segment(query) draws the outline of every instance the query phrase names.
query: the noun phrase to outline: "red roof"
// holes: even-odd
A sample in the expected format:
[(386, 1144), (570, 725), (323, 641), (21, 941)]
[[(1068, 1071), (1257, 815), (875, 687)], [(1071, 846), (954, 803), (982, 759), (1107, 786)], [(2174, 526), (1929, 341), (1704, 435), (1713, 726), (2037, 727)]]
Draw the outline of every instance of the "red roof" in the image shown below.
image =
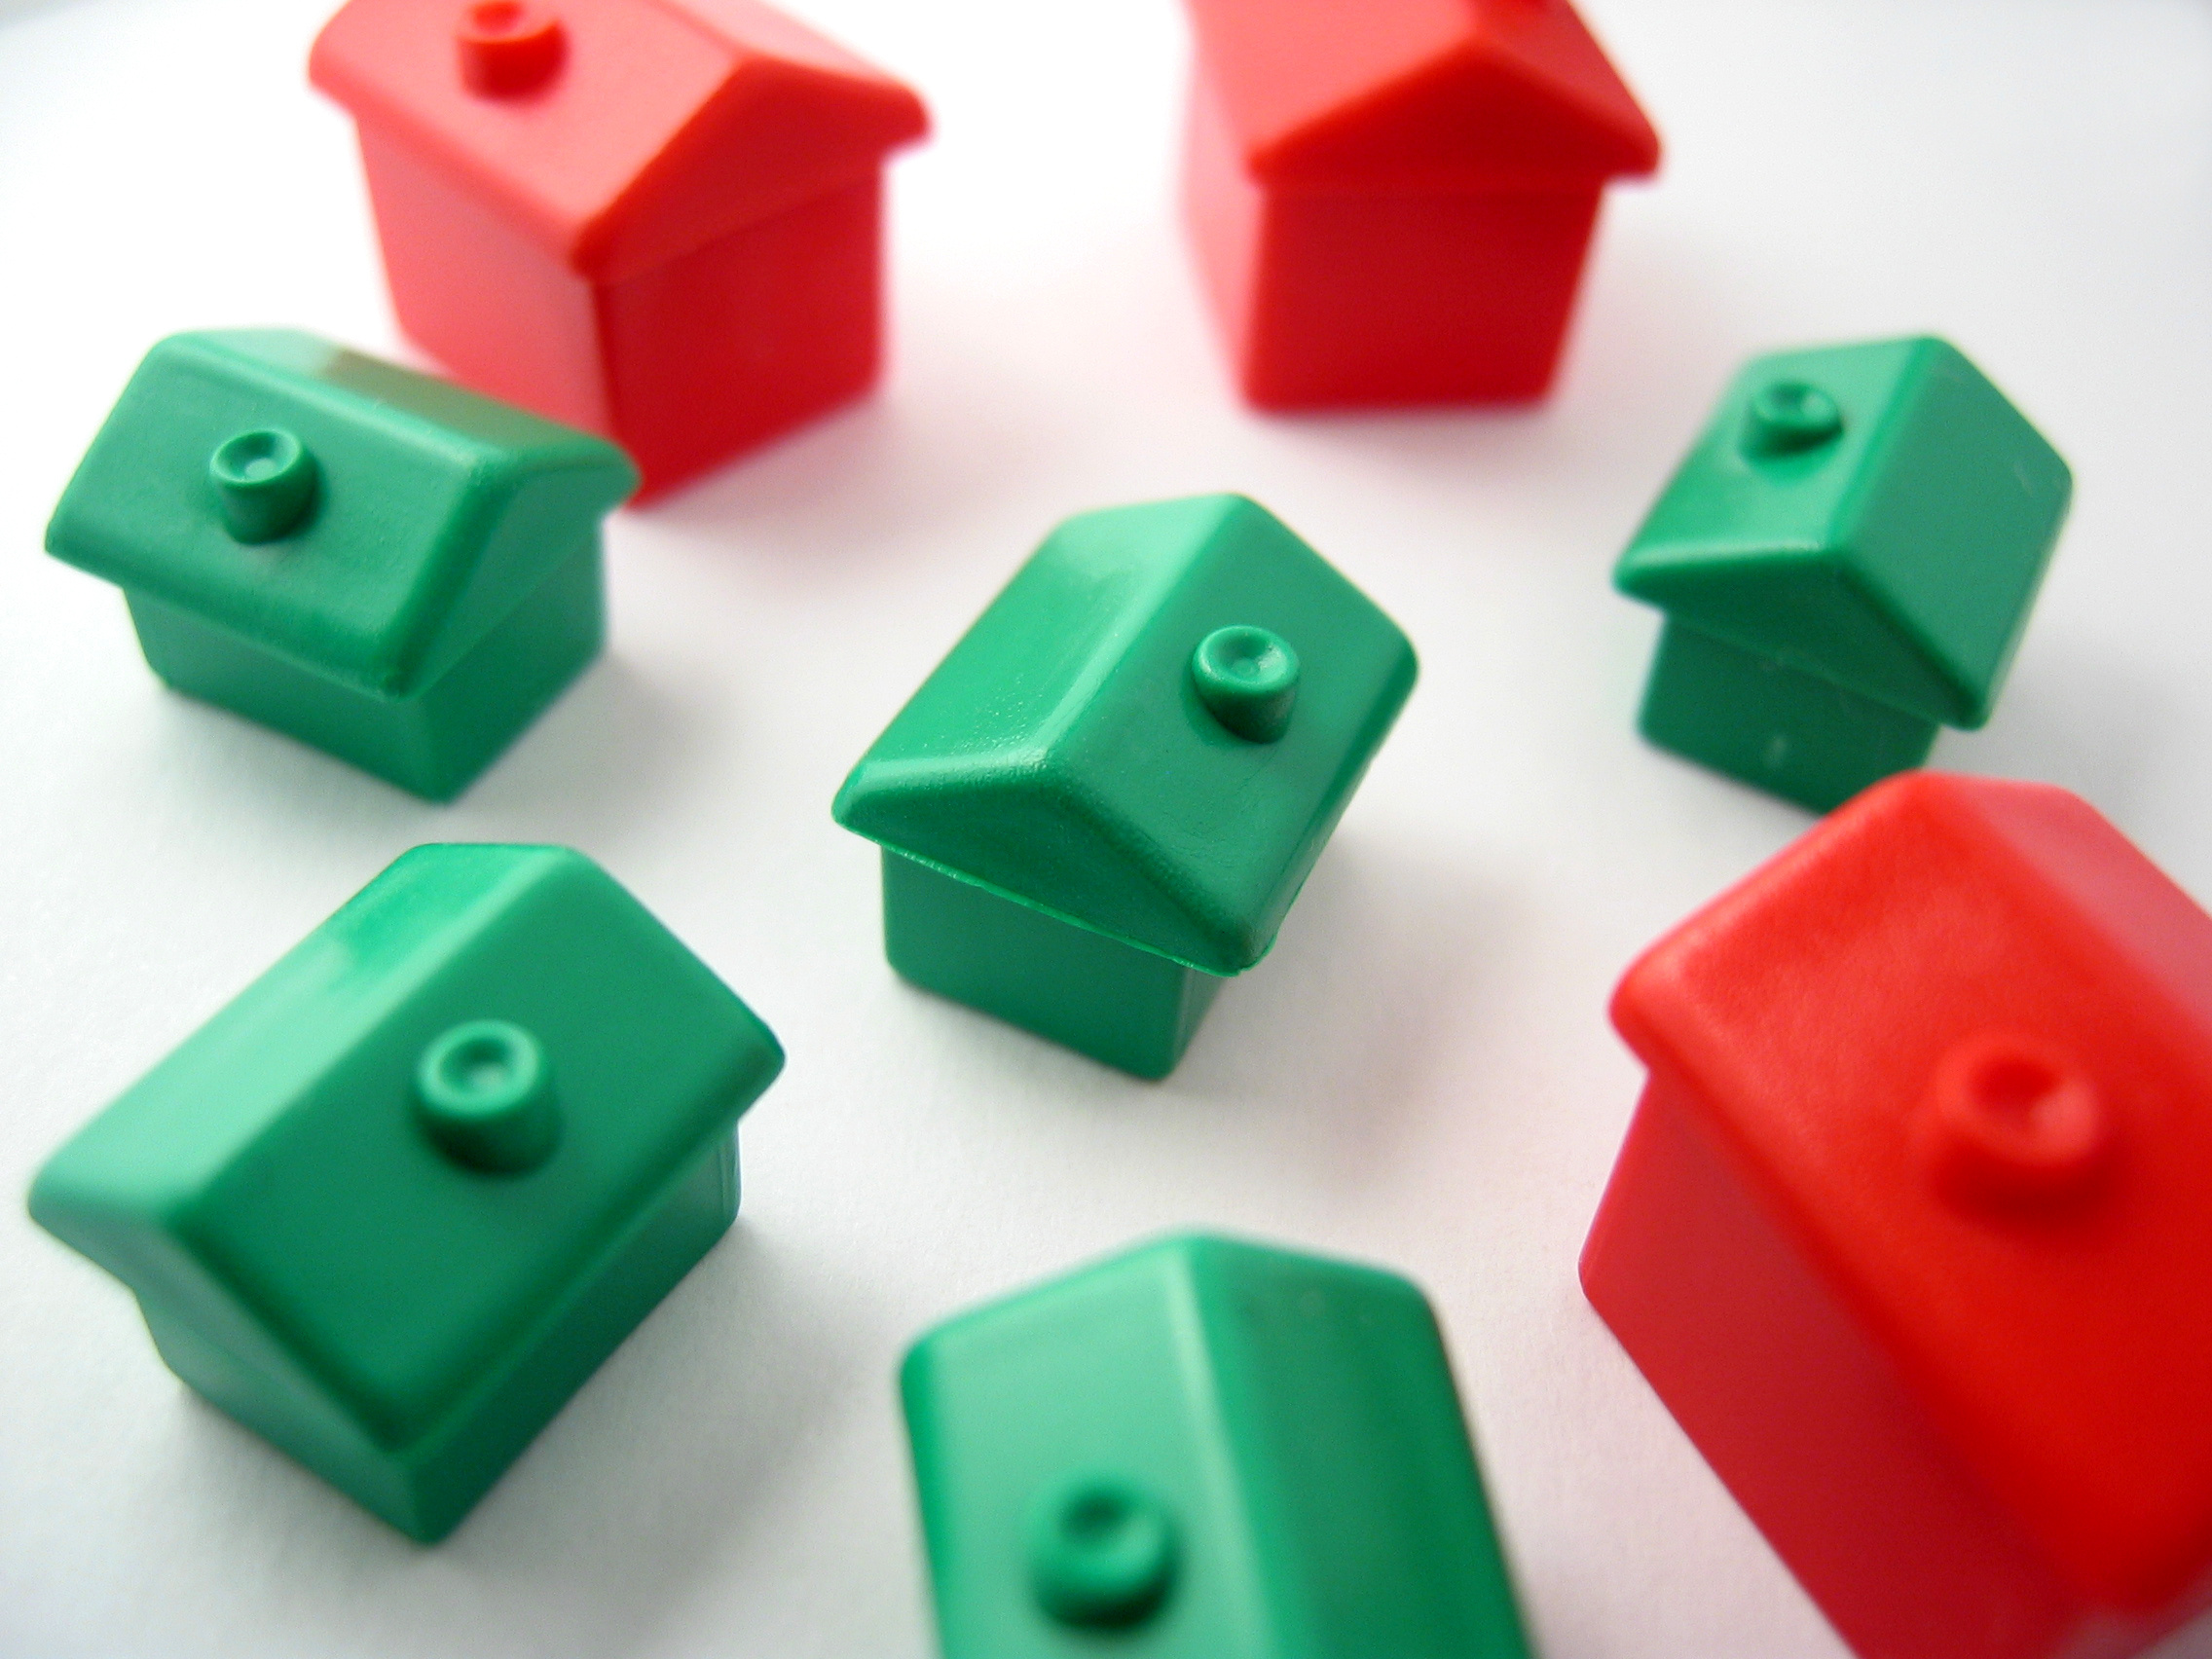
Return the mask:
[(1250, 170), (1271, 183), (1323, 185), (1558, 183), (1652, 172), (1659, 163), (1659, 137), (1567, 0), (1188, 0), (1198, 36), (1200, 74), (1218, 100)]
[(1614, 1021), (1654, 1072), (1709, 1118), (1764, 1201), (1878, 1339), (1970, 1465), (2079, 1586), (2119, 1605), (2157, 1606), (2212, 1556), (2212, 920), (2084, 802), (2049, 786), (1913, 773), (1871, 790), (1656, 946), (1629, 973), (1614, 1000)]
[[(311, 55), (310, 78), (377, 131), (429, 160), (576, 270), (611, 281), (660, 264), (758, 218), (866, 175), (888, 150), (924, 134), (928, 116), (913, 92), (756, 0), (350, 0), (324, 28)], [(534, 29), (540, 45), (548, 18), (559, 35), (549, 55), (508, 40), (521, 74), (489, 92), (472, 89), (465, 37)]]

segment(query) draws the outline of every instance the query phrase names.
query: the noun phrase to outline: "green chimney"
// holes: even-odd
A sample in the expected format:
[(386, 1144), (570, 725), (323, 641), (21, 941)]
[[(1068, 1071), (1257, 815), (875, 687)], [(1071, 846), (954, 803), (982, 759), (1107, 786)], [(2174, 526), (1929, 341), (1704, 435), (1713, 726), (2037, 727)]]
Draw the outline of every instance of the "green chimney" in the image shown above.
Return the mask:
[(728, 989), (595, 864), (553, 846), (433, 845), (407, 853), (65, 1145), (36, 1177), (32, 1218), (130, 1286), (165, 1361), (200, 1393), (411, 1536), (430, 1542), (449, 1532), (591, 1373), (730, 1226), (738, 1199), (734, 1124), (783, 1064), (774, 1037)]
[(627, 457), (605, 441), (297, 332), (246, 331), (177, 335), (155, 346), (134, 375), (65, 491), (47, 532), (52, 553), (124, 588), (149, 664), (170, 686), (287, 733), (417, 793), (438, 800), (458, 794), (595, 657), (605, 633), (600, 521), (638, 482)]
[(1081, 1659), (1109, 1652), (1149, 1659), (1524, 1659), (1528, 1650), (1437, 1323), (1419, 1288), (1389, 1272), (1217, 1238), (1188, 1235), (1156, 1243), (945, 1323), (910, 1351), (902, 1378), (942, 1649), (947, 1659)]
[(2072, 479), (2063, 461), (1992, 384), (1948, 343), (1923, 338), (1788, 352), (1755, 360), (1743, 370), (1621, 560), (1614, 576), (1620, 591), (1661, 608), (1668, 617), (1641, 709), (1641, 729), (1654, 744), (1816, 810), (1826, 811), (1886, 775), (1923, 763), (1940, 724), (1976, 728), (1988, 719), (2069, 505)]
[(1413, 647), (1387, 616), (1263, 507), (1237, 496), (1216, 496), (1097, 511), (1065, 522), (1013, 578), (855, 767), (833, 805), (837, 822), (883, 845), (887, 955), (907, 979), (1145, 1078), (1171, 1071), (1221, 980), (1261, 959), (1414, 683)]

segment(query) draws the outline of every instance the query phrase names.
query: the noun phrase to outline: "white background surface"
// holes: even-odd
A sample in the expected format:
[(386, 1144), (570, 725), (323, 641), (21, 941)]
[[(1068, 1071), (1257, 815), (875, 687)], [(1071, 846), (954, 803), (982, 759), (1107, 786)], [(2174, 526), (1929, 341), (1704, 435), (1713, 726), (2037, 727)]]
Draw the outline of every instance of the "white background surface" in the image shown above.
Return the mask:
[[(0, 0), (0, 1651), (10, 1655), (706, 1655), (922, 1659), (929, 1626), (892, 1372), (907, 1341), (938, 1317), (1167, 1226), (1200, 1223), (1380, 1261), (1421, 1281), (1443, 1312), (1537, 1643), (1551, 1659), (1814, 1659), (1842, 1651), (1581, 1300), (1573, 1262), (1640, 1081), (1603, 1016), (1609, 986), (1639, 948), (1809, 825), (1806, 816), (1641, 748), (1630, 723), (1656, 619), (1609, 593), (1608, 566), (1740, 357), (1775, 346), (1929, 328), (1951, 335), (2012, 393), (2076, 466), (2077, 512), (1995, 721), (1938, 744), (1938, 764), (2055, 780), (2083, 793), (2201, 899), (2212, 896), (2212, 567), (2205, 558), (2212, 373), (2212, 18), (2201, 0), (1590, 0), (1587, 10), (1669, 141), (1661, 180), (1613, 195), (1560, 391), (1537, 412), (1276, 422), (1239, 411), (1217, 365), (1175, 228), (1169, 190), (1188, 39), (1172, 0), (794, 0), (793, 8), (922, 89), (940, 131), (895, 169), (895, 367), (880, 398), (611, 529), (610, 652), (459, 806), (440, 809), (156, 685), (114, 591), (38, 554), (45, 516), (144, 347), (179, 327), (291, 323), (396, 354), (347, 121), (306, 88), (302, 62), (328, 0)], [(61, 1139), (409, 845), (462, 838), (565, 840), (602, 860), (756, 1008), (788, 1044), (790, 1069), (745, 1123), (742, 1219), (443, 1547), (418, 1549), (188, 1395), (159, 1363), (126, 1291), (29, 1226), (19, 1195)], [(1267, 963), (1225, 992), (1177, 1076), (1147, 1087), (897, 984), (880, 960), (874, 852), (831, 826), (828, 801), (850, 763), (1050, 525), (1079, 508), (1225, 487), (1265, 499), (1407, 624), (1425, 676)], [(2207, 1627), (2168, 1651), (2212, 1656)]]

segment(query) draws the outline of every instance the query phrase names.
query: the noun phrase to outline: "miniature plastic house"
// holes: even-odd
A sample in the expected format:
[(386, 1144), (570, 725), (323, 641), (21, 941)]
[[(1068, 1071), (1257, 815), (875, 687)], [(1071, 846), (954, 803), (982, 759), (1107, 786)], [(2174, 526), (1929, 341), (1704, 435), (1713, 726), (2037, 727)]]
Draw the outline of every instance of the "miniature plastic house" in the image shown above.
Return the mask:
[(1656, 946), (1621, 982), (1613, 1019), (1651, 1072), (1581, 1261), (1589, 1297), (1675, 1417), (1841, 1635), (1863, 1659), (2040, 1659), (2134, 1654), (2206, 1604), (2212, 1570), (2212, 921), (2088, 805), (2048, 786), (1914, 772), (1870, 791)]
[(393, 304), (403, 329), (468, 386), (614, 439), (639, 462), (646, 495), (661, 492), (858, 396), (874, 381), (880, 360), (881, 172), (886, 153), (924, 134), (928, 118), (914, 93), (786, 17), (749, 0), (349, 0), (314, 43), (310, 77), (354, 114)]
[(738, 1203), (734, 1124), (783, 1064), (776, 1041), (741, 1002), (602, 870), (578, 854), (552, 847), (437, 845), (410, 851), (71, 1140), (36, 1178), (32, 1217), (131, 1287), (165, 1361), (198, 1392), (413, 1537), (432, 1542), (451, 1530), (583, 1382), (730, 1226)]
[(1606, 180), (1657, 169), (1659, 138), (1567, 0), (1189, 0), (1198, 47), (1185, 163), (1185, 208), (1204, 281), (1245, 397), (1272, 409), (1527, 400), (1542, 395), (1553, 380)]
[(1521, 1623), (1435, 1316), (1416, 1285), (1385, 1272), (1211, 1237), (1186, 1235), (1151, 1245), (945, 1323), (920, 1341), (906, 1358), (902, 1381), (944, 1659), (1070, 1658), (1111, 1650), (1193, 1659), (1525, 1659)]
[(1621, 560), (1614, 578), (1622, 592), (1661, 608), (1668, 616), (1642, 706), (1640, 728), (1653, 744), (1822, 812), (1887, 775), (1924, 763), (1940, 724), (1975, 728), (1989, 719), (2071, 501), (2071, 476), (2062, 459), (1972, 363), (1942, 340), (1921, 338), (1781, 353), (1753, 361), (1740, 375)]
[(172, 687), (277, 729), (424, 796), (446, 800), (465, 788), (597, 655), (605, 632), (600, 523), (637, 483), (626, 458), (603, 441), (300, 333), (258, 331), (178, 335), (156, 345), (132, 378), (63, 495), (47, 533), (52, 553), (124, 588), (148, 664)]
[(882, 844), (886, 946), (892, 966), (909, 980), (1145, 1078), (1171, 1071), (1222, 981), (1261, 959), (1414, 683), (1413, 647), (1386, 616), (1262, 506), (1235, 496), (1215, 496), (1097, 511), (1063, 523), (993, 602), (854, 769), (834, 802), (837, 822)]

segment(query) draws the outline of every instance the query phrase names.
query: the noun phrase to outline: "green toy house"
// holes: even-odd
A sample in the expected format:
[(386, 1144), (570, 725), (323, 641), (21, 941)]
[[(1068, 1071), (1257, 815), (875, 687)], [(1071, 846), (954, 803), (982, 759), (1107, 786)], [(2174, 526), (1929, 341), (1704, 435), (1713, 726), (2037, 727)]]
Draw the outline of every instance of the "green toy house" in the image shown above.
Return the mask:
[(52, 553), (124, 588), (148, 664), (173, 688), (263, 722), (432, 800), (455, 796), (595, 657), (605, 633), (600, 521), (638, 482), (627, 457), (605, 441), (297, 332), (244, 331), (179, 335), (157, 344), (132, 378), (64, 493), (47, 533)]
[(1218, 1238), (1186, 1235), (1151, 1245), (943, 1324), (915, 1345), (902, 1379), (942, 1651), (948, 1659), (1069, 1659), (1110, 1652), (1167, 1659), (1526, 1659), (1522, 1626), (1437, 1323), (1419, 1289), (1393, 1273)]
[(1940, 724), (1975, 728), (1988, 719), (2070, 503), (2071, 476), (2061, 458), (1975, 367), (1944, 341), (1923, 338), (1788, 352), (1756, 360), (1744, 369), (1618, 565), (1615, 585), (1668, 613), (1640, 719), (1649, 741), (1745, 782), (1824, 812), (1887, 775), (1923, 763)]
[(833, 806), (838, 823), (882, 845), (887, 956), (905, 978), (1142, 1077), (1161, 1078), (1175, 1065), (1220, 983), (1262, 958), (1417, 677), (1412, 645), (1381, 610), (1263, 507), (1237, 496), (1215, 496), (1097, 511), (1062, 524), (986, 609), (850, 774)]
[(198, 1392), (418, 1540), (448, 1533), (593, 1371), (730, 1226), (739, 1200), (734, 1124), (782, 1067), (776, 1040), (728, 989), (595, 864), (555, 847), (434, 845), (407, 853), (62, 1148), (35, 1179), (32, 1218), (130, 1286), (166, 1364)]

